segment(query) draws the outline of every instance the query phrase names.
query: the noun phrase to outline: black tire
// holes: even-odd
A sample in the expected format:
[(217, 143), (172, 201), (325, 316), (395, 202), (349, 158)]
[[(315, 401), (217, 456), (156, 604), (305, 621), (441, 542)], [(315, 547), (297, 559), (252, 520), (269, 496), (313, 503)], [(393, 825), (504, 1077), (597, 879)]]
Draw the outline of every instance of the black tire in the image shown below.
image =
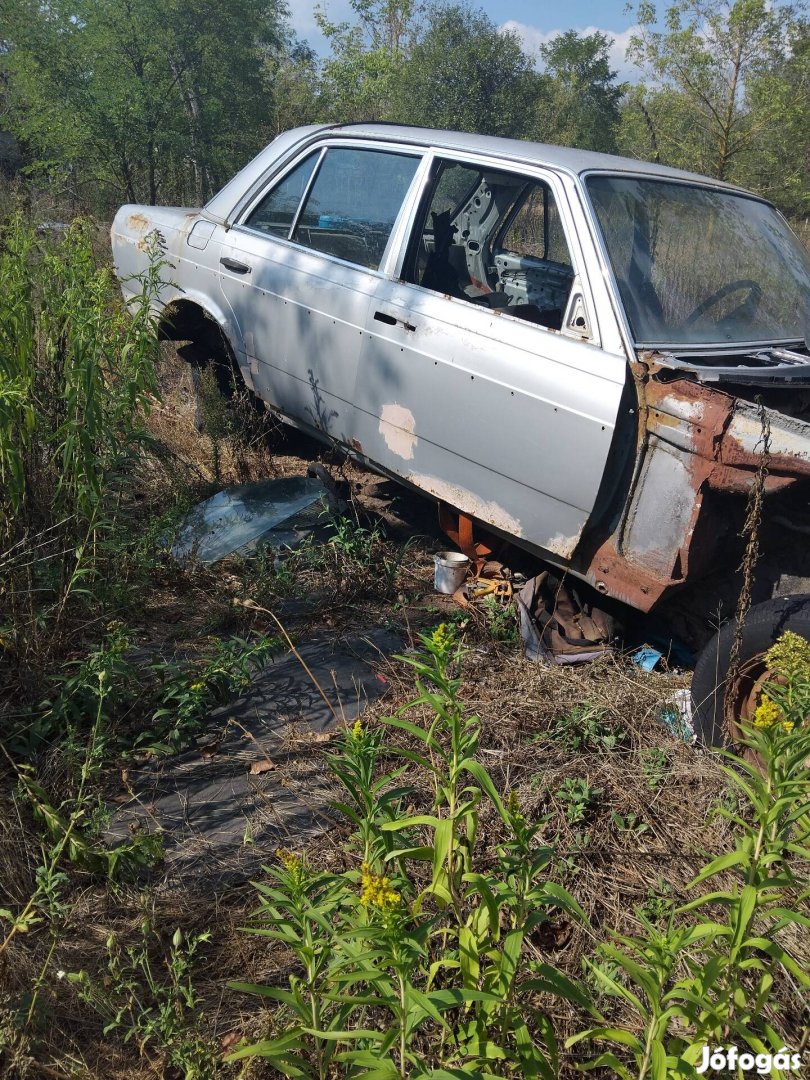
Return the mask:
[[(693, 717), (695, 734), (700, 741), (710, 745), (723, 745), (729, 741), (729, 734), (725, 729), (725, 679), (737, 623), (735, 618), (722, 626), (701, 652), (696, 665), (692, 682)], [(789, 630), (810, 641), (810, 593), (777, 598), (751, 607), (743, 626), (739, 661), (744, 665), (769, 649), (781, 634)]]

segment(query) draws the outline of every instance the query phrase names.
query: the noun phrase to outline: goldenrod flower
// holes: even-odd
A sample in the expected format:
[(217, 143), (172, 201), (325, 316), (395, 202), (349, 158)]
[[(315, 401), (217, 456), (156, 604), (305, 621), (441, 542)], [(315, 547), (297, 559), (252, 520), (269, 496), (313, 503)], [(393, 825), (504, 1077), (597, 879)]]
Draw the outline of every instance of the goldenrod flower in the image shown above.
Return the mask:
[(763, 698), (760, 704), (755, 711), (753, 723), (755, 728), (765, 729), (769, 729), (783, 721), (783, 716), (782, 711), (776, 703), (769, 698)]
[(786, 631), (767, 652), (766, 661), (768, 668), (774, 673), (787, 679), (802, 678), (810, 683), (810, 642), (791, 631)]
[(512, 789), (508, 794), (506, 807), (508, 812), (514, 818), (522, 820), (523, 816), (520, 809), (519, 799), (516, 792)]
[(287, 871), (297, 876), (300, 875), (303, 865), (303, 861), (300, 856), (292, 852), (280, 848), (276, 850), (275, 855)]
[(364, 733), (363, 727), (360, 719), (358, 718), (354, 723), (351, 732), (351, 736), (353, 740), (358, 741), (361, 739)]
[(437, 649), (446, 649), (453, 639), (453, 631), (447, 629), (447, 623), (439, 623), (431, 636), (431, 640)]
[(400, 894), (393, 890), (387, 877), (374, 874), (368, 863), (363, 863), (361, 869), (361, 892), (360, 903), (365, 906), (376, 907), (384, 911), (390, 910), (398, 906), (401, 900)]
[(205, 683), (200, 681), (191, 684), (190, 689), (191, 691), (198, 692), (205, 689)]

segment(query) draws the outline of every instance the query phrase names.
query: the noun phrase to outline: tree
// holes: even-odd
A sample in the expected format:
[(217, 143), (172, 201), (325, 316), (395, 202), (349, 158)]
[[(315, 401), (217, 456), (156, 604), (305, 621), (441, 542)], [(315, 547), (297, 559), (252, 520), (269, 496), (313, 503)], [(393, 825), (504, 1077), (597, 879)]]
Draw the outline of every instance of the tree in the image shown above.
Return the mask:
[(796, 29), (793, 8), (771, 4), (768, 0), (677, 0), (665, 12), (665, 30), (656, 30), (657, 15), (651, 0), (642, 0), (635, 14), (640, 30), (632, 39), (627, 55), (642, 67), (653, 86), (631, 96), (629, 106), (638, 112), (628, 120), (636, 138), (646, 130), (663, 161), (690, 166), (724, 179), (729, 178), (768, 125), (780, 121), (778, 102), (766, 100), (753, 112), (747, 94), (755, 80), (779, 63)]
[(532, 61), (523, 50), (516, 33), (502, 31), (481, 11), (461, 3), (433, 7), (427, 13), (424, 32), (412, 49), (399, 82), (397, 113), (402, 120), (431, 127), (448, 128), (493, 135), (525, 137), (531, 128), (532, 104), (537, 78)]
[(349, 0), (358, 22), (331, 23), (320, 5), (315, 10), (316, 22), (330, 43), (331, 55), (323, 65), (322, 96), (330, 121), (349, 122), (363, 120), (387, 120), (393, 117), (394, 100), (408, 54), (419, 31), (420, 10), (412, 0)]
[(324, 99), (324, 88), (322, 82), (321, 62), (312, 48), (305, 42), (292, 35), (280, 48), (269, 50), (265, 63), (265, 83), (272, 87), (273, 125), (274, 134), (299, 126), (320, 121), (327, 116), (328, 107)]
[(615, 152), (617, 131), (620, 119), (619, 103), (625, 88), (616, 82), (617, 72), (611, 68), (609, 57), (610, 39), (600, 31), (584, 36), (571, 29), (541, 47), (540, 51), (545, 69), (539, 80), (535, 125), (538, 137), (544, 141), (608, 152)]
[(810, 121), (810, 25), (805, 22), (797, 27), (790, 50), (776, 65), (753, 80), (748, 91), (750, 106), (755, 116), (774, 116), (774, 122), (762, 126), (757, 137), (755, 151), (749, 155), (741, 172), (742, 181), (779, 204), (783, 210), (795, 216), (810, 214)]
[(282, 9), (275, 0), (221, 0), (215, 5), (203, 0), (52, 0), (46, 5), (37, 0), (0, 0), (0, 14), (9, 48), (2, 62), (7, 76), (11, 127), (42, 169), (96, 191), (102, 185), (112, 188), (113, 198), (144, 202), (202, 200), (260, 146), (270, 114), (262, 67), (268, 47), (278, 46), (283, 34)]

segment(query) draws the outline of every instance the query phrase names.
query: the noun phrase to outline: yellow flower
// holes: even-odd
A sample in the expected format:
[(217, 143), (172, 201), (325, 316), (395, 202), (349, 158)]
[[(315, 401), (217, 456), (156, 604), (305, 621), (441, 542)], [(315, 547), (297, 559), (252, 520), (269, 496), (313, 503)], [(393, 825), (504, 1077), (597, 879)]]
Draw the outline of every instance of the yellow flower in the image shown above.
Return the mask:
[(205, 683), (200, 681), (194, 683), (190, 685), (190, 690), (194, 692), (198, 692), (205, 689)]
[(768, 668), (776, 674), (787, 679), (802, 678), (810, 683), (810, 642), (790, 631), (786, 631), (767, 652), (766, 661)]
[(351, 736), (353, 740), (357, 741), (361, 739), (364, 733), (362, 724), (359, 718), (355, 721), (351, 731)]
[(794, 730), (795, 724), (791, 721), (786, 720), (781, 723), (782, 730), (788, 733)]
[(523, 820), (523, 817), (520, 808), (519, 798), (514, 790), (510, 790), (507, 799), (507, 810), (514, 818)]
[(292, 852), (280, 848), (276, 850), (275, 855), (287, 871), (297, 876), (300, 875), (303, 865), (303, 861), (300, 856)]
[(454, 637), (452, 628), (448, 628), (447, 624), (441, 623), (432, 634), (430, 640), (433, 647), (440, 655), (445, 656), (453, 645)]
[(368, 863), (363, 863), (361, 869), (361, 892), (360, 903), (365, 906), (372, 906), (384, 911), (390, 910), (398, 906), (401, 900), (400, 894), (392, 889), (388, 878), (373, 873)]
[(768, 698), (763, 698), (760, 704), (755, 711), (753, 724), (756, 728), (765, 729), (769, 729), (783, 721), (783, 715), (781, 710), (775, 702)]

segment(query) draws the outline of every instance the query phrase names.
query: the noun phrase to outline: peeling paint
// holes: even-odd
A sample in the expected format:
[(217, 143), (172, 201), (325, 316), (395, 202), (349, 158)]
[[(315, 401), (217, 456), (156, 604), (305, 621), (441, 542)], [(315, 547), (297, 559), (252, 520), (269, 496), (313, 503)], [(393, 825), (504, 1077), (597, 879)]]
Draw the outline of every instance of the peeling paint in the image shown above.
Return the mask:
[(550, 551), (567, 559), (571, 558), (579, 542), (582, 530), (573, 536), (567, 537), (559, 533), (543, 544)]
[[(770, 439), (769, 452), (772, 458), (784, 457), (789, 459), (798, 472), (800, 468), (799, 463), (810, 461), (810, 426), (805, 422), (768, 410), (770, 425)], [(727, 438), (736, 442), (744, 453), (755, 454), (761, 449), (762, 425), (758, 410), (739, 402), (727, 430)]]
[(396, 456), (404, 460), (412, 460), (414, 456), (414, 448), (417, 442), (417, 437), (415, 433), (415, 418), (412, 412), (405, 407), (395, 403), (391, 403), (383, 406), (380, 419), (379, 430), (385, 441), (387, 447)]
[(695, 400), (689, 400), (669, 394), (661, 399), (659, 408), (663, 411), (681, 419), (696, 423), (703, 421), (705, 408), (703, 401)]
[(474, 493), (446, 482), (440, 478), (434, 476), (415, 473), (411, 473), (405, 478), (412, 484), (467, 515), (517, 538), (523, 535), (521, 523), (496, 503), (483, 500)]

